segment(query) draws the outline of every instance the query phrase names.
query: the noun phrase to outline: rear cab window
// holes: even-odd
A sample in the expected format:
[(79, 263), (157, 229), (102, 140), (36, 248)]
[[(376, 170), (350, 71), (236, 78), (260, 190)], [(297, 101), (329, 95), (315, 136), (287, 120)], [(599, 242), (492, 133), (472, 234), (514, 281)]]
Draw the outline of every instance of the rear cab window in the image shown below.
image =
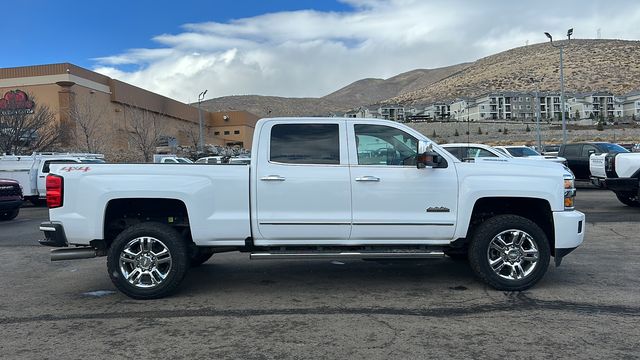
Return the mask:
[(303, 164), (336, 165), (340, 164), (340, 130), (338, 124), (319, 124), (298, 123), (294, 124), (277, 124), (271, 127), (269, 161), (277, 163), (292, 164)]

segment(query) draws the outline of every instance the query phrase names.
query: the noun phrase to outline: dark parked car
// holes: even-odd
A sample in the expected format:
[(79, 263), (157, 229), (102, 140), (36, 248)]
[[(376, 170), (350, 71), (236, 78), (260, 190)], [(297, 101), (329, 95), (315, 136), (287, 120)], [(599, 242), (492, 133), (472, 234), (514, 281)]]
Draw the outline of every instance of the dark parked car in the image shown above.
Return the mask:
[(0, 179), (0, 221), (11, 220), (15, 218), (18, 214), (23, 201), (23, 195), (21, 187), (17, 181), (9, 179)]
[(589, 157), (591, 154), (614, 153), (621, 153), (629, 151), (617, 144), (603, 142), (585, 142), (581, 143), (574, 143), (561, 145), (557, 155), (564, 158), (567, 160), (567, 165), (575, 175), (576, 179), (585, 180), (589, 180), (591, 175), (589, 168)]

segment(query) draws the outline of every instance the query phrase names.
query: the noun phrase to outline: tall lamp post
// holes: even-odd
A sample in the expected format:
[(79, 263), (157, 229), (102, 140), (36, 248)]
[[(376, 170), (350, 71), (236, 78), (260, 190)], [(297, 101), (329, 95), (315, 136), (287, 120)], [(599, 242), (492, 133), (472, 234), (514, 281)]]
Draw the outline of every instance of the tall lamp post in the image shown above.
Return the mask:
[(532, 77), (530, 78), (531, 82), (535, 84), (535, 94), (536, 102), (535, 100), (536, 112), (536, 117), (537, 139), (537, 145), (539, 153), (544, 151), (542, 147), (541, 137), (540, 120), (540, 105), (539, 86), (539, 82), (541, 82), (544, 78), (537, 80)]
[(208, 90), (205, 90), (199, 94), (198, 97), (198, 107), (199, 129), (199, 141), (198, 145), (199, 149), (198, 149), (202, 154), (203, 150), (204, 143), (203, 136), (203, 123), (201, 105), (201, 101), (205, 99), (204, 98)]
[[(543, 33), (548, 37), (552, 46), (560, 49), (560, 74), (561, 96), (561, 114), (562, 124), (563, 140), (563, 144), (566, 144), (567, 140), (566, 123), (565, 112), (564, 89), (563, 64), (563, 49), (566, 44), (562, 44), (554, 45), (552, 36), (547, 32)], [(573, 27), (567, 31), (567, 37), (569, 41), (573, 33)]]

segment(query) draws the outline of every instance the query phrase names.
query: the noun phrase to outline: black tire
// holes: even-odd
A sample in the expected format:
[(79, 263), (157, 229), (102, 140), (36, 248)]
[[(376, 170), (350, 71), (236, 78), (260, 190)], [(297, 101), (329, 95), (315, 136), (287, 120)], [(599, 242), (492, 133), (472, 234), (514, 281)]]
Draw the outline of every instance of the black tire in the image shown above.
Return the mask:
[(19, 209), (10, 210), (6, 210), (0, 211), (0, 221), (6, 221), (11, 220), (17, 217), (20, 209), (18, 208)]
[(622, 203), (628, 206), (633, 207), (640, 207), (640, 197), (632, 193), (622, 192), (616, 192), (615, 194), (618, 200)]
[[(190, 261), (188, 253), (188, 248), (182, 236), (173, 228), (165, 224), (153, 222), (146, 222), (129, 227), (115, 238), (107, 254), (107, 265), (110, 279), (119, 290), (131, 298), (143, 300), (161, 298), (173, 293), (181, 283), (189, 267)], [(136, 257), (131, 256), (131, 249), (140, 249)], [(137, 285), (127, 280), (127, 273), (133, 282), (138, 278)], [(129, 254), (124, 252), (125, 248), (130, 250)], [(121, 261), (121, 254), (127, 261)], [(161, 273), (164, 277), (153, 275)], [(142, 270), (148, 272), (143, 275)]]
[[(474, 232), (469, 248), (469, 258), (470, 264), (476, 275), (486, 283), (497, 290), (508, 291), (520, 291), (525, 290), (536, 284), (546, 273), (550, 260), (550, 249), (548, 240), (543, 230), (537, 225), (528, 219), (514, 215), (498, 215), (483, 222)], [(515, 248), (504, 246), (505, 253), (499, 251), (494, 247), (502, 239), (502, 244), (510, 244)], [(523, 239), (519, 247), (516, 244), (515, 234), (526, 234), (519, 237)], [(499, 269), (494, 270), (490, 264), (491, 258), (495, 258), (495, 266)], [(536, 252), (538, 254), (525, 257), (525, 251)], [(537, 261), (528, 260), (533, 258)]]
[(200, 247), (196, 247), (193, 251), (191, 255), (190, 262), (190, 266), (193, 267), (197, 267), (201, 265), (211, 258), (212, 257), (214, 253), (213, 249)]

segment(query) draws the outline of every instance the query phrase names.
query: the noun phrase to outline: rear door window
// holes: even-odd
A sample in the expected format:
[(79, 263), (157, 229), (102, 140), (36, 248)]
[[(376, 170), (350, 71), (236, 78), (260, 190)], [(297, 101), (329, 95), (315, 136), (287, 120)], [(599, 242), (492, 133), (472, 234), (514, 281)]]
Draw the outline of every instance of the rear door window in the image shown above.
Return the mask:
[(339, 124), (278, 124), (273, 126), (271, 130), (270, 149), (270, 161), (279, 163), (302, 164), (340, 164)]

